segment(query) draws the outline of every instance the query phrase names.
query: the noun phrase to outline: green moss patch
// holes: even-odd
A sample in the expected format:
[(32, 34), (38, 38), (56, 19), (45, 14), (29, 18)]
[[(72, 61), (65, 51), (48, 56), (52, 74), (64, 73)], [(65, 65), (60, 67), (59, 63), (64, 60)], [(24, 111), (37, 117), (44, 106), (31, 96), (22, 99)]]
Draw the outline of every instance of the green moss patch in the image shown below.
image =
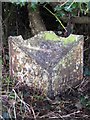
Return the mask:
[(64, 45), (70, 44), (75, 42), (76, 40), (76, 36), (72, 34), (66, 38), (62, 37), (58, 37), (55, 33), (44, 33), (43, 37), (45, 41), (46, 40), (55, 41), (60, 41), (64, 43)]
[(61, 39), (54, 33), (44, 33), (43, 37), (45, 40), (58, 41)]

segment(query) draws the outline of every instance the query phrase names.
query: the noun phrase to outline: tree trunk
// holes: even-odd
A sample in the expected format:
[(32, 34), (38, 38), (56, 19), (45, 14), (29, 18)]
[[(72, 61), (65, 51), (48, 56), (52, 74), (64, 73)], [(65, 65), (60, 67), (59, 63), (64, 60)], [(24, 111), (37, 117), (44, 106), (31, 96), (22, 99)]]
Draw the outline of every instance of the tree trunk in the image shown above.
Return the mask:
[(38, 34), (40, 31), (46, 31), (46, 28), (42, 19), (40, 15), (39, 7), (37, 6), (36, 10), (35, 11), (31, 11), (30, 7), (31, 5), (31, 3), (28, 3), (28, 11), (30, 24), (29, 25), (31, 29), (32, 35)]

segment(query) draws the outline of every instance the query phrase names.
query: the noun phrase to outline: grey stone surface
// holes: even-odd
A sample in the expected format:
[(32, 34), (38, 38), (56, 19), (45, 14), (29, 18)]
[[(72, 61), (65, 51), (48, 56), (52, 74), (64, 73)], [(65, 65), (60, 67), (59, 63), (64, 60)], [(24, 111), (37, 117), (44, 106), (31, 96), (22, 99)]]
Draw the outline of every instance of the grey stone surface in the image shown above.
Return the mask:
[(55, 34), (51, 31), (47, 32), (46, 30), (45, 32), (41, 32), (40, 34), (34, 36), (34, 37), (27, 40), (22, 40), (24, 39), (20, 36), (14, 37), (9, 37), (9, 44), (10, 64), (10, 75), (13, 77), (17, 77), (15, 78), (19, 81), (27, 81), (25, 82), (29, 85), (35, 84), (34, 85), (38, 87), (42, 87), (45, 93), (50, 95), (51, 93), (56, 94), (61, 90), (67, 89), (77, 82), (82, 79), (83, 75), (83, 36), (79, 36), (79, 35), (74, 36), (75, 40), (72, 42), (66, 42), (69, 44), (64, 44), (63, 40), (65, 39), (61, 37), (59, 38), (57, 35), (56, 40), (53, 38), (52, 39), (54, 40), (47, 40), (43, 37), (46, 32), (46, 34), (48, 33)]

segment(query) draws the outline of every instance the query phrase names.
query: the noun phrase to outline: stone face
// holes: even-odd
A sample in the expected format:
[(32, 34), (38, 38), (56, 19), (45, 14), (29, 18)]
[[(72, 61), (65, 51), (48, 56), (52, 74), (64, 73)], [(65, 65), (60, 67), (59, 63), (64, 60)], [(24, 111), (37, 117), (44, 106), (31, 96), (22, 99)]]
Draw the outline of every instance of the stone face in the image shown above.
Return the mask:
[[(56, 94), (60, 91), (67, 88), (71, 87), (80, 80), (82, 79), (83, 75), (83, 36), (75, 35), (73, 35), (69, 38), (65, 39), (61, 37), (56, 36), (53, 32), (49, 31), (49, 32), (46, 31), (34, 36), (34, 37), (27, 40), (22, 40), (24, 39), (20, 36), (14, 37), (9, 37), (9, 44), (10, 64), (10, 76), (17, 79), (17, 81), (24, 81), (29, 85), (33, 85), (43, 89), (43, 90), (46, 94), (50, 94), (52, 90), (53, 92), (54, 90), (54, 94)], [(50, 40), (50, 36), (52, 36), (53, 33), (55, 37), (51, 37), (53, 39), (51, 40)], [(47, 38), (46, 40), (44, 36), (48, 34), (48, 36), (45, 37)]]

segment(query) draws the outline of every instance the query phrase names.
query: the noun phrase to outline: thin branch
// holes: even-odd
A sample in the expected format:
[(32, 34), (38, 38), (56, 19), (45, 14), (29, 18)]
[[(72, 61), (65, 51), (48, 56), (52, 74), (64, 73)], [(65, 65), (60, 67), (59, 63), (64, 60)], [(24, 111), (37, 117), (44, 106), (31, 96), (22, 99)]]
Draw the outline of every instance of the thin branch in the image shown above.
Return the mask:
[(72, 116), (70, 115), (74, 115), (81, 112), (81, 111), (78, 110), (78, 111), (65, 115), (62, 115), (62, 118), (66, 118)]
[[(74, 16), (76, 17), (71, 17), (71, 19), (72, 23), (81, 24), (90, 24), (90, 17), (86, 16), (81, 16), (83, 17)], [(64, 21), (66, 24), (68, 21), (68, 17), (61, 17), (60, 19)]]
[(69, 0), (67, 0), (62, 4), (61, 3), (60, 7), (64, 6), (68, 1), (69, 3)]
[(72, 1), (72, 2), (67, 9), (71, 9), (69, 8), (74, 4), (75, 0)]
[(61, 25), (66, 32), (67, 32), (66, 28), (65, 27), (57, 16), (52, 12), (44, 5), (44, 8), (52, 14), (57, 20)]
[(49, 112), (49, 113), (40, 117), (40, 119), (43, 118), (48, 117), (50, 115), (54, 114), (56, 112)]
[(10, 108), (9, 107), (8, 111), (10, 119), (12, 120), (12, 118), (10, 113), (11, 113)]
[(33, 108), (31, 105), (31, 109), (33, 113), (34, 119), (36, 120), (36, 116)]
[[(23, 100), (20, 99), (20, 97), (17, 94), (14, 89), (12, 90), (23, 105), (22, 102), (31, 114), (31, 110), (32, 110), (33, 115), (35, 120), (36, 120), (36, 116), (33, 107), (26, 103)], [(32, 109), (30, 110), (30, 109)], [(29, 106), (29, 107), (28, 106)], [(29, 108), (30, 107), (30, 108)]]
[[(58, 118), (60, 117), (61, 119), (64, 120), (64, 118), (68, 118), (68, 117), (71, 117), (71, 115), (74, 115), (81, 112), (81, 111), (78, 110), (78, 111), (66, 115), (61, 115), (59, 114), (59, 117)], [(41, 116), (40, 118), (45, 118), (45, 117), (53, 118), (53, 117), (49, 117), (50, 115), (53, 115), (55, 112), (51, 112), (45, 115)], [(54, 117), (55, 118), (55, 117)]]
[(13, 103), (14, 113), (14, 117), (16, 120), (16, 111), (15, 106), (15, 102)]
[(3, 120), (6, 120), (1, 116), (0, 114), (0, 118)]

